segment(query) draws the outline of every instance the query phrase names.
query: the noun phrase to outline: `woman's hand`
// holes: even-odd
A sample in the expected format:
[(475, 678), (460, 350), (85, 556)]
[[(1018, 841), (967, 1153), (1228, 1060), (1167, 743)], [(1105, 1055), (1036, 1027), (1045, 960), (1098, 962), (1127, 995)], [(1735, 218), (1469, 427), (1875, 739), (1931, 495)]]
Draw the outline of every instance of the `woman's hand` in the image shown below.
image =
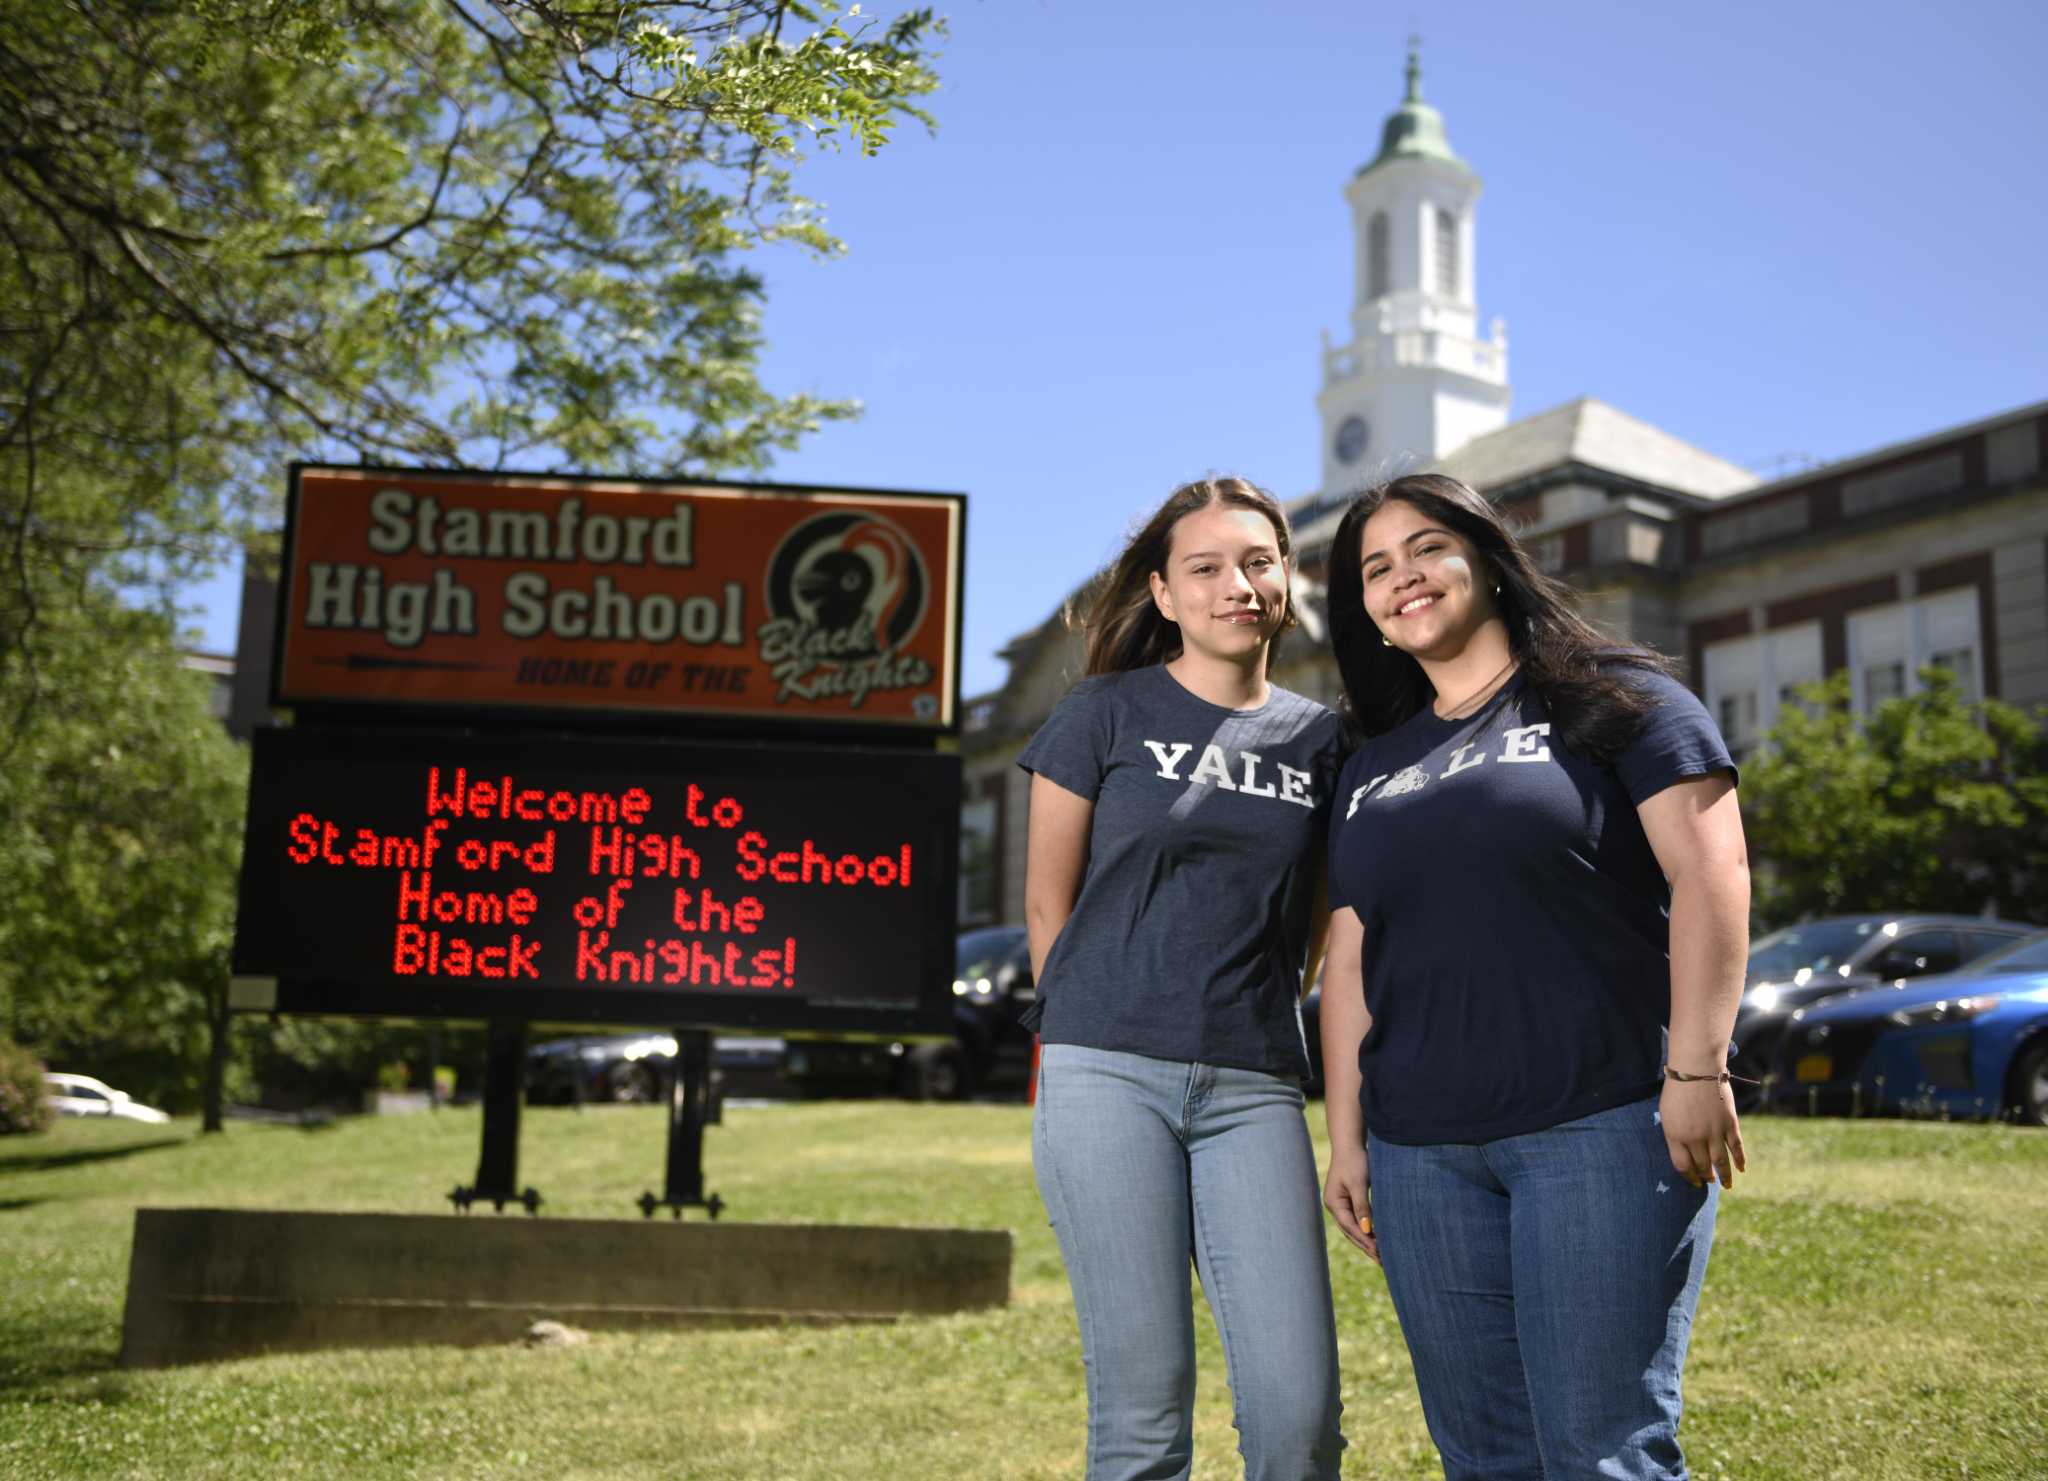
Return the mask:
[(1732, 1186), (1735, 1171), (1746, 1171), (1745, 1154), (1730, 1086), (1716, 1081), (1666, 1081), (1660, 1097), (1660, 1121), (1674, 1169), (1696, 1187), (1717, 1179), (1724, 1188)]
[(1347, 1239), (1376, 1263), (1381, 1260), (1371, 1210), (1369, 1155), (1362, 1146), (1333, 1151), (1322, 1200)]

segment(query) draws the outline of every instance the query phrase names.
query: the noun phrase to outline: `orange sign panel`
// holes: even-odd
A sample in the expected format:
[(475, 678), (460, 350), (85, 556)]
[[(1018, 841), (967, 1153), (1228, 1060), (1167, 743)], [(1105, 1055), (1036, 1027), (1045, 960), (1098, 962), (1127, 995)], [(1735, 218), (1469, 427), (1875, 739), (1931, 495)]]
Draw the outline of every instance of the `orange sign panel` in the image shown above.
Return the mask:
[(273, 702), (282, 705), (350, 704), (678, 713), (946, 730), (956, 725), (964, 497), (954, 495), (298, 465), (293, 468)]

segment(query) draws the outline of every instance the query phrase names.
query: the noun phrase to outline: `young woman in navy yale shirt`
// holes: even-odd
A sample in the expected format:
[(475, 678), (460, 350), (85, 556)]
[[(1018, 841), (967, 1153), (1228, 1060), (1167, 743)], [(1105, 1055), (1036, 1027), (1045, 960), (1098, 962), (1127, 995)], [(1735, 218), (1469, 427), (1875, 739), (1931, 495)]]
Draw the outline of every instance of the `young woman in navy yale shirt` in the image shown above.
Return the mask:
[(1419, 474), (1371, 491), (1347, 512), (1332, 545), (1329, 585), (1332, 636), (1351, 709), (1365, 740), (1340, 777), (1331, 828), (1331, 940), (1321, 1008), (1331, 1157), (1324, 1200), (1349, 1241), (1382, 1264), (1447, 1478), (1682, 1477), (1679, 1381), (1721, 1188), (1745, 1162), (1725, 1061), (1744, 970), (1749, 884), (1731, 760), (1706, 712), (1652, 653), (1615, 647), (1577, 616), (1487, 502), (1450, 478)]
[(1099, 588), (1085, 624), (1088, 674), (1056, 709), (1019, 760), (1032, 774), (1026, 900), (1043, 1044), (1034, 1127), (1034, 1166), (1076, 1301), (1088, 1395), (1088, 1478), (1186, 1477), (1191, 1463), (1194, 1366), (1190, 1254), (1222, 1336), (1246, 1476), (1284, 1481), (1337, 1477), (1341, 1447), (1335, 1336), (1314, 1165), (1299, 1086), (1307, 1064), (1298, 1006), (1305, 958), (1325, 916), (1317, 887), (1341, 738), (1332, 712), (1268, 682), (1267, 664), (1291, 614), (1289, 531), (1271, 496), (1242, 480), (1219, 477), (1179, 488), (1131, 542)]

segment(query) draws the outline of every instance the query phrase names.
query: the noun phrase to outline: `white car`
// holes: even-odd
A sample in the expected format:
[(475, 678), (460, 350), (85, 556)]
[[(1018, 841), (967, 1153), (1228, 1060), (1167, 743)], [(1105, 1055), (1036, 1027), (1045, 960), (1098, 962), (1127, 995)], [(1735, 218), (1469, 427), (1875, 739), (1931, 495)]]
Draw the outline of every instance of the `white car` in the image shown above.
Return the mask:
[(88, 1076), (66, 1073), (46, 1073), (45, 1078), (49, 1102), (59, 1116), (103, 1116), (155, 1124), (168, 1122), (171, 1118), (161, 1110), (135, 1102), (127, 1093), (110, 1087), (100, 1080)]

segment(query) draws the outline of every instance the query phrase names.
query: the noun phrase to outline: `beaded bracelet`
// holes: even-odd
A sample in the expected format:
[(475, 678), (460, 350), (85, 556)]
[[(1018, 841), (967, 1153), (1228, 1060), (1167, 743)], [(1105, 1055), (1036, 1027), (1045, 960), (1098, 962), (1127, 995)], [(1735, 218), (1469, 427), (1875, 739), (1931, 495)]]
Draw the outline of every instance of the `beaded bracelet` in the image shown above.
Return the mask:
[(1708, 1082), (1723, 1084), (1734, 1082), (1750, 1085), (1757, 1085), (1762, 1082), (1734, 1074), (1725, 1068), (1714, 1074), (1690, 1074), (1678, 1071), (1666, 1064), (1662, 1068), (1662, 1075), (1666, 1080), (1683, 1083)]

